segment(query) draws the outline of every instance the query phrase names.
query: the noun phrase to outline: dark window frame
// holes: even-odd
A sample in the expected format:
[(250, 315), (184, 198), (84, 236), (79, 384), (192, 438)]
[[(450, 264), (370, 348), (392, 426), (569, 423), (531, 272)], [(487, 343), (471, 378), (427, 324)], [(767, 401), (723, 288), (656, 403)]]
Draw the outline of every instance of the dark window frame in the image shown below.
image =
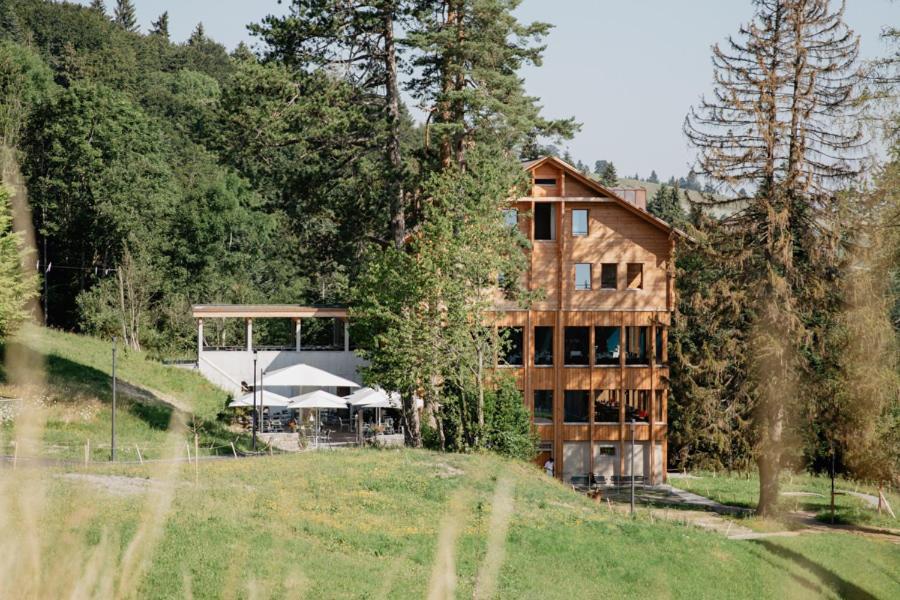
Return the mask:
[[(626, 263), (626, 285), (628, 290), (644, 290), (644, 274), (643, 263)], [(639, 286), (632, 286), (632, 267), (638, 267)]]
[[(601, 263), (601, 273), (600, 290), (618, 290), (618, 263)], [(609, 285), (610, 280), (607, 272), (612, 269), (613, 277), (613, 285)]]
[[(545, 390), (534, 390), (533, 395), (533, 422), (536, 424), (553, 424), (553, 404), (554, 398), (553, 389)], [(538, 413), (539, 397), (541, 401), (542, 408), (540, 414), (540, 418)], [(549, 411), (542, 407), (548, 399), (549, 401)]]
[[(553, 326), (535, 326), (533, 329), (533, 337), (534, 341), (532, 361), (535, 366), (553, 366), (554, 362), (554, 338), (555, 334)], [(549, 329), (549, 351), (543, 347), (546, 344), (539, 344), (540, 336), (538, 330), (542, 330), (541, 334), (545, 334)]]
[[(564, 351), (563, 362), (564, 366), (590, 366), (590, 328), (587, 326), (566, 326), (564, 329)], [(575, 357), (575, 359), (570, 358), (570, 352), (579, 351), (580, 356)], [(581, 349), (574, 347), (581, 346)], [(583, 339), (579, 334), (583, 334)]]
[[(619, 366), (621, 362), (622, 344), (622, 334), (620, 326), (595, 326), (594, 337), (594, 366)], [(611, 350), (609, 346), (610, 337), (614, 337), (616, 344), (615, 349)], [(601, 349), (599, 345), (602, 341), (606, 345)], [(615, 354), (612, 356), (607, 356), (607, 354)]]
[[(537, 241), (556, 241), (556, 228), (555, 224), (556, 216), (555, 206), (551, 203), (547, 202), (535, 202), (533, 213), (534, 239)], [(546, 217), (546, 224), (543, 223)]]
[[(563, 424), (588, 424), (590, 417), (590, 390), (565, 390), (564, 395), (564, 413)], [(583, 403), (583, 413), (575, 404), (576, 402), (580, 404)], [(572, 409), (570, 413), (570, 406)]]

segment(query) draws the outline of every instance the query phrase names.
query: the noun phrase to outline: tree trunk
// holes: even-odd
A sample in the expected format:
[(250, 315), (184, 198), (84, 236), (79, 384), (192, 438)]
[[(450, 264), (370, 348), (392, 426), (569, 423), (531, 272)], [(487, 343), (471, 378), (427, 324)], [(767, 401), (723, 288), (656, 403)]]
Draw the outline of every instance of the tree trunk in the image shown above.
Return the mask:
[(405, 440), (407, 445), (414, 448), (422, 448), (421, 428), (420, 419), (416, 403), (415, 396), (412, 392), (404, 393), (402, 398), (403, 404), (403, 414), (406, 425), (406, 439)]
[(386, 81), (386, 103), (388, 126), (387, 158), (390, 168), (391, 221), (390, 225), (393, 242), (397, 248), (402, 247), (406, 232), (403, 179), (403, 167), (400, 146), (400, 97), (397, 72), (396, 50), (393, 23), (395, 3), (390, 1), (384, 8), (383, 20), (384, 34), (384, 50)]
[[(761, 516), (771, 516), (776, 514), (779, 496), (779, 477), (781, 469), (781, 459), (783, 448), (784, 410), (782, 406), (763, 406), (763, 410), (767, 413), (762, 426), (762, 436), (757, 461), (760, 479), (759, 501), (756, 512)], [(765, 399), (763, 404), (771, 404), (773, 400)]]

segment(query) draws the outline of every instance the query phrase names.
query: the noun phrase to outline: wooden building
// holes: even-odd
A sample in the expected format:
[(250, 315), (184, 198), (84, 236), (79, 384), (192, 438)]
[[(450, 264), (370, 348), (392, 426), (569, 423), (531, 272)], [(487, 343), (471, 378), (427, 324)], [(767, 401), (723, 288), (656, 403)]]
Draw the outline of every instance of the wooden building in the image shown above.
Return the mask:
[(597, 480), (633, 475), (640, 476), (651, 482), (664, 482), (667, 456), (667, 403), (668, 399), (667, 330), (674, 305), (674, 245), (679, 232), (647, 212), (645, 190), (610, 190), (556, 157), (545, 157), (523, 164), (532, 176), (531, 195), (520, 198), (506, 215), (509, 225), (519, 227), (532, 242), (527, 288), (544, 292), (543, 298), (526, 309), (500, 300), (497, 325), (506, 329), (511, 343), (500, 368), (513, 369), (542, 443), (539, 463), (553, 456), (556, 476), (567, 482), (586, 483), (592, 473)]

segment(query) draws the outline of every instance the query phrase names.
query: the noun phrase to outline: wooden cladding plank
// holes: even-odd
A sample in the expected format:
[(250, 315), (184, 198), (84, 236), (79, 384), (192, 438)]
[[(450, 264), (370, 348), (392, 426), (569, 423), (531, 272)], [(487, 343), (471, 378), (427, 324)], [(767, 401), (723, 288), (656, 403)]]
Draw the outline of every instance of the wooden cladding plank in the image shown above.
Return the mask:
[(564, 424), (562, 430), (564, 441), (590, 441), (589, 432), (589, 426), (586, 424)]

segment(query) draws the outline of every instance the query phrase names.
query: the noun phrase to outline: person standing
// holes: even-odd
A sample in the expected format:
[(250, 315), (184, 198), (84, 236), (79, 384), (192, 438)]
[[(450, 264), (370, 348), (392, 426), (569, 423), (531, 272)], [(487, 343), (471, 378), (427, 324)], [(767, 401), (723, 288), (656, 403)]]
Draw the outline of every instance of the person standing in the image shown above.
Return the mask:
[(546, 473), (550, 477), (554, 477), (554, 461), (552, 457), (551, 457), (544, 463), (543, 467)]

